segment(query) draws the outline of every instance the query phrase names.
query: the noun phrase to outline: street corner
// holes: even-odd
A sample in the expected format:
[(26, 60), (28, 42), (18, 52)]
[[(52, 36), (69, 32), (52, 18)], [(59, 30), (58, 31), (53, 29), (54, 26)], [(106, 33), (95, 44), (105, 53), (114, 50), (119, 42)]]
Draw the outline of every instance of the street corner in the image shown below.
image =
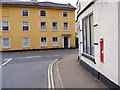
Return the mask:
[(63, 88), (67, 87), (67, 84), (66, 83), (70, 81), (66, 78), (66, 76), (67, 74), (64, 73), (69, 73), (68, 64), (72, 63), (70, 62), (74, 63), (74, 61), (77, 62), (77, 56), (79, 55), (73, 54), (71, 55), (70, 55), (63, 57), (59, 58), (54, 64), (53, 67), (53, 72), (52, 70), (53, 74), (54, 86), (54, 88)]

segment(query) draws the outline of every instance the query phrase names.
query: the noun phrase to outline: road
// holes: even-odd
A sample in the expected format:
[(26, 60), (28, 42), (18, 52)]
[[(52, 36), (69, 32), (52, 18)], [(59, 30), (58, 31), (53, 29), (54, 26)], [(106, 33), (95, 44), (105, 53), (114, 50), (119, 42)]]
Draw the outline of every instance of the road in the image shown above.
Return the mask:
[(48, 83), (47, 76), (48, 65), (54, 60), (58, 58), (60, 58), (69, 55), (73, 54), (77, 54), (78, 52), (78, 50), (76, 49), (63, 49), (61, 50), (50, 50), (34, 51), (21, 52), (17, 52), (3, 53), (2, 56), (2, 63), (3, 65), (6, 61), (10, 60), (10, 62), (9, 62), (2, 67), (2, 87), (5, 88), (47, 88), (48, 85), (46, 84)]

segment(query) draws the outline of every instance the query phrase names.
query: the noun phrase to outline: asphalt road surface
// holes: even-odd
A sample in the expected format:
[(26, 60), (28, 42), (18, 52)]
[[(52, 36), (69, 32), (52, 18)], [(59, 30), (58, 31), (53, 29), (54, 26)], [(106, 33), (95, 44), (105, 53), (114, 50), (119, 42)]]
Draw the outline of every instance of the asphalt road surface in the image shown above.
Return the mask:
[(47, 88), (48, 84), (47, 75), (48, 66), (53, 60), (69, 55), (74, 54), (78, 54), (78, 50), (76, 49), (63, 49), (61, 50), (51, 50), (35, 51), (19, 52), (15, 52), (3, 53), (2, 56), (2, 64), (6, 63), (9, 59), (9, 62), (2, 67), (2, 88)]

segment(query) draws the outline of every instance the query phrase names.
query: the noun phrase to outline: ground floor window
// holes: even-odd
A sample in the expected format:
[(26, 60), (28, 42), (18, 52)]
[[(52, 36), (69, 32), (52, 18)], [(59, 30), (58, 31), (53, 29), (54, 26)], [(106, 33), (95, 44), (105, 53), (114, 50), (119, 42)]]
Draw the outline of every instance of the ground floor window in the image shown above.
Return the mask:
[(30, 38), (28, 37), (23, 37), (22, 44), (23, 42), (22, 46), (23, 44), (23, 47), (30, 47)]
[(2, 38), (2, 48), (10, 48), (10, 39), (8, 38)]
[(58, 37), (52, 37), (52, 46), (58, 46)]
[(45, 37), (41, 37), (40, 44), (42, 46), (47, 46), (47, 38)]
[(93, 24), (93, 14), (91, 14), (86, 17), (82, 19), (82, 29), (83, 43), (83, 52), (84, 52), (90, 55), (94, 56), (94, 37)]

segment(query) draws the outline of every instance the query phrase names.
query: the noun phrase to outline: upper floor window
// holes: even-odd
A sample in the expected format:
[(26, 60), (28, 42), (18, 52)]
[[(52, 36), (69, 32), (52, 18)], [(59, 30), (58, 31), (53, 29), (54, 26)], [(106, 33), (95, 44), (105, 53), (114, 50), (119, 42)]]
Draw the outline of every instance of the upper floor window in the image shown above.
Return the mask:
[(64, 22), (63, 24), (64, 28), (64, 31), (68, 31), (69, 27), (69, 26), (68, 22)]
[(6, 31), (4, 32), (9, 31), (9, 22), (7, 21), (2, 21), (2, 31)]
[(23, 21), (22, 24), (23, 31), (29, 31), (29, 22), (27, 21)]
[(52, 29), (53, 31), (57, 31), (58, 29), (58, 23), (56, 22), (52, 22)]
[(63, 18), (68, 18), (68, 11), (63, 11)]
[(41, 31), (46, 31), (46, 22), (42, 22), (40, 23), (41, 25)]
[(29, 9), (22, 9), (22, 16), (24, 17), (28, 17), (29, 15)]
[(23, 37), (22, 41), (23, 45), (22, 43), (23, 47), (27, 48), (25, 47), (30, 47), (30, 38), (28, 37)]
[(46, 17), (46, 10), (40, 10), (40, 16), (42, 17)]
[(8, 38), (2, 38), (2, 48), (10, 48), (10, 39)]

